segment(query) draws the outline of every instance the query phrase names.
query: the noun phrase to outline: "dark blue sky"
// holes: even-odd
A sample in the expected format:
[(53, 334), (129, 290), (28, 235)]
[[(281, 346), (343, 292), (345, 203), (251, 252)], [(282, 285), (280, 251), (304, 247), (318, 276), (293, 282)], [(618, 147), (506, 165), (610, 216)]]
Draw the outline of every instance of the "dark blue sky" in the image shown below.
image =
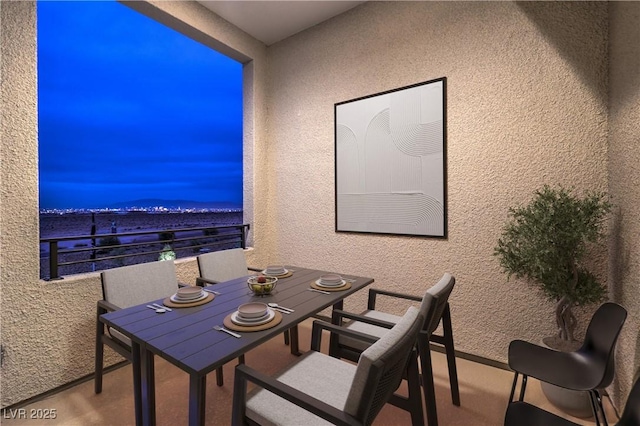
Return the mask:
[(232, 203), (240, 207), (242, 203), (242, 65), (235, 61), (117, 2), (38, 1), (38, 52), (40, 208), (97, 208), (124, 201), (153, 198)]

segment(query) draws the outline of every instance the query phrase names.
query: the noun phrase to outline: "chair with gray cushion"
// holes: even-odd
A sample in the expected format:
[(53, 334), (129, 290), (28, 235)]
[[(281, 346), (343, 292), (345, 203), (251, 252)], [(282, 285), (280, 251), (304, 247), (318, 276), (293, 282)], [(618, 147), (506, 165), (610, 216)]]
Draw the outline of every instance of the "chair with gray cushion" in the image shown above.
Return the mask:
[[(422, 381), (424, 392), (424, 402), (426, 407), (428, 424), (434, 426), (438, 425), (435, 394), (430, 347), (430, 343), (434, 343), (444, 346), (447, 359), (452, 399), (454, 405), (459, 406), (460, 400), (450, 310), (448, 300), (455, 284), (455, 278), (446, 272), (438, 282), (430, 288), (422, 298), (404, 294), (377, 289), (371, 289), (369, 293), (368, 309), (359, 315), (334, 309), (332, 316), (332, 323), (342, 325), (342, 319), (350, 319), (346, 328), (380, 338), (398, 321), (400, 317), (376, 309), (377, 296), (379, 295), (413, 301), (421, 301), (420, 309), (424, 311), (425, 322), (417, 339)], [(368, 347), (365, 343), (345, 336), (332, 337), (329, 353), (333, 356), (356, 361), (360, 353)], [(404, 409), (412, 409), (406, 398), (395, 394), (390, 403)], [(443, 335), (433, 334), (442, 321)], [(412, 380), (420, 380), (407, 375), (410, 393), (412, 388)], [(424, 303), (432, 298), (434, 303)]]
[[(578, 424), (523, 401), (511, 401), (508, 405), (504, 423), (505, 426), (578, 426)], [(628, 397), (624, 410), (616, 426), (640, 426), (640, 379), (637, 379)]]
[[(271, 377), (243, 365), (236, 366), (233, 401), (232, 424), (289, 425), (370, 425), (400, 384), (407, 365), (416, 365), (415, 341), (425, 319), (417, 308), (411, 306), (397, 324), (362, 353), (357, 365), (319, 353), (321, 336), (323, 329), (357, 338), (363, 338), (371, 343), (375, 338), (321, 321), (314, 321), (312, 332), (312, 349), (275, 377)], [(247, 382), (253, 382), (257, 387), (247, 394)], [(421, 401), (419, 397), (416, 402), (422, 415)]]
[(196, 284), (202, 286), (209, 284), (215, 284), (226, 281), (249, 275), (251, 271), (262, 271), (260, 269), (247, 266), (246, 257), (242, 248), (229, 249), (217, 251), (197, 256), (197, 262), (200, 276), (196, 280)]
[[(95, 363), (95, 393), (101, 393), (103, 372), (104, 345), (108, 346), (124, 357), (127, 361), (132, 361), (131, 340), (114, 329), (107, 328), (100, 318), (102, 314), (168, 297), (175, 293), (179, 287), (176, 276), (175, 265), (173, 261), (156, 261), (152, 262), (121, 267), (102, 271), (101, 276), (103, 299), (97, 302)], [(216, 371), (218, 378), (222, 377), (222, 367)]]

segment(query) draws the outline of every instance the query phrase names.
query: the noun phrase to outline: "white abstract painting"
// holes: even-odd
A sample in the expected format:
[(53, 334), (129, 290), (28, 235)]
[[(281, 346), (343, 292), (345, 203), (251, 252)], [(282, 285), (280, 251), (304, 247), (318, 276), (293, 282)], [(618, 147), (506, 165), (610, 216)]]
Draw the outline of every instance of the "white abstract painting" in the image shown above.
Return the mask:
[(336, 182), (336, 231), (446, 237), (445, 159), (446, 113), (445, 103), (446, 77), (379, 94), (335, 104)]

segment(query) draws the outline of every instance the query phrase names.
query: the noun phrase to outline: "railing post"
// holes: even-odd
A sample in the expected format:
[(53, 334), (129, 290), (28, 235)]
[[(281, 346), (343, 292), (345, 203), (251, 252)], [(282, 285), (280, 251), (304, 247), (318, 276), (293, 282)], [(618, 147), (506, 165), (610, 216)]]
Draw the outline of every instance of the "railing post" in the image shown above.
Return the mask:
[(57, 280), (62, 278), (57, 274), (59, 274), (58, 269), (58, 240), (54, 241), (49, 241), (50, 257), (49, 267), (50, 269), (50, 280)]
[(247, 226), (243, 225), (241, 225), (241, 246), (244, 250), (246, 247), (247, 230)]

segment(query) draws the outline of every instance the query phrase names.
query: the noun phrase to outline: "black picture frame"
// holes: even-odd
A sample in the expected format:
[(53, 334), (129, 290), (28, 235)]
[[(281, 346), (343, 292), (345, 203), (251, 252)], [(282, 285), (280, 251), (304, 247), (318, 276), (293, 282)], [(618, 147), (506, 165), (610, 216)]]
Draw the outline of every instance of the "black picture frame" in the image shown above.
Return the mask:
[(447, 239), (447, 175), (446, 146), (447, 136), (446, 77), (427, 81), (334, 104), (335, 142), (335, 231), (442, 238)]

